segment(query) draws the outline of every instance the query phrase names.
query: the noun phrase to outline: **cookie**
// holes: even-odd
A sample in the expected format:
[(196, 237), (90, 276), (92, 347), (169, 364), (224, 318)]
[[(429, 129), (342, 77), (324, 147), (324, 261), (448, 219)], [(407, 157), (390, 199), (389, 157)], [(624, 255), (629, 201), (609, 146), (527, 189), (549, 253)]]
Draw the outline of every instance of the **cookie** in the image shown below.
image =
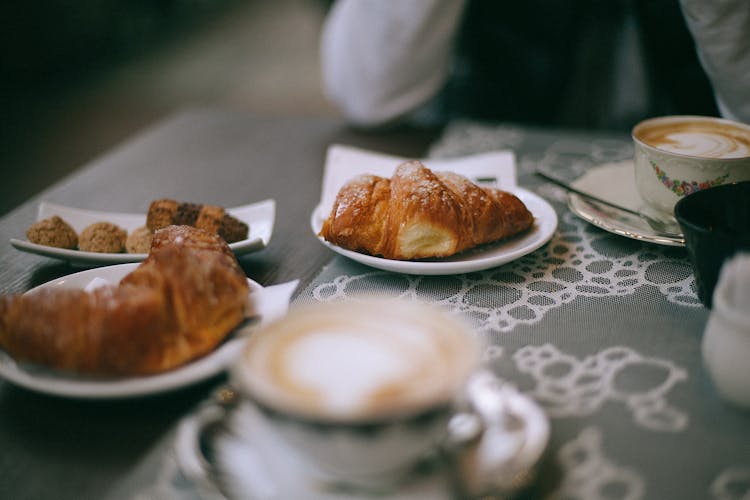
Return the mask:
[(144, 226), (131, 231), (126, 238), (125, 247), (127, 253), (149, 253), (153, 237), (153, 232)]
[(84, 228), (79, 237), (79, 249), (83, 251), (106, 253), (120, 253), (125, 249), (125, 245), (127, 234), (125, 230), (112, 223), (106, 222), (97, 222)]
[(183, 225), (194, 226), (198, 217), (200, 211), (202, 207), (202, 205), (194, 203), (184, 202), (178, 204), (177, 212), (173, 218), (172, 224), (177, 225)]
[(147, 215), (146, 225), (152, 232), (164, 227), (174, 224), (174, 218), (177, 213), (179, 205), (177, 201), (169, 199), (160, 199), (151, 202)]
[(245, 239), (248, 237), (249, 228), (247, 224), (235, 218), (228, 214), (225, 214), (222, 220), (218, 233), (227, 243), (231, 243)]
[(36, 222), (29, 227), (26, 232), (27, 238), (33, 243), (48, 246), (67, 249), (75, 249), (78, 243), (78, 237), (74, 229), (68, 223), (55, 214), (54, 216)]
[(210, 205), (202, 205), (199, 213), (194, 225), (196, 227), (207, 231), (213, 234), (217, 234), (221, 226), (225, 211), (222, 207)]

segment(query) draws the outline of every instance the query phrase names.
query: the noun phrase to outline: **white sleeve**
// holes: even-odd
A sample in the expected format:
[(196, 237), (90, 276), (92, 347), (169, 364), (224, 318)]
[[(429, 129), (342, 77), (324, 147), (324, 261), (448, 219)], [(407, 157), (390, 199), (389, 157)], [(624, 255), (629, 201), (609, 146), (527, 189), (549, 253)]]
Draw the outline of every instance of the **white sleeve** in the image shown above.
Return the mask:
[(695, 41), (700, 60), (711, 81), (720, 111), (724, 117), (738, 121), (750, 123), (750, 0), (681, 0), (682, 8), (686, 21)]
[(364, 126), (374, 126), (394, 120), (414, 110), (432, 98), (444, 84), (450, 67), (454, 39), (459, 23), (465, 0), (339, 0), (333, 5), (324, 24), (321, 41), (321, 59), (324, 91), (351, 122)]

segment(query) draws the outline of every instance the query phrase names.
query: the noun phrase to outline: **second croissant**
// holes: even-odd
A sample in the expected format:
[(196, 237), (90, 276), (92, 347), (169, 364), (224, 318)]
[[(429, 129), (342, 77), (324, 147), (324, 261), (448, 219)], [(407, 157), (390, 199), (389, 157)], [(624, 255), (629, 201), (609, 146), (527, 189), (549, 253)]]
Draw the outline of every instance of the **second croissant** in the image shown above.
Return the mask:
[(399, 165), (390, 179), (373, 175), (360, 175), (341, 187), (328, 217), (324, 222), (319, 235), (331, 243), (346, 249), (395, 260), (408, 260), (450, 256), (476, 246), (504, 239), (520, 233), (532, 226), (534, 217), (520, 199), (512, 194), (495, 188), (478, 186), (462, 176), (451, 172), (433, 172), (418, 161), (414, 160)]

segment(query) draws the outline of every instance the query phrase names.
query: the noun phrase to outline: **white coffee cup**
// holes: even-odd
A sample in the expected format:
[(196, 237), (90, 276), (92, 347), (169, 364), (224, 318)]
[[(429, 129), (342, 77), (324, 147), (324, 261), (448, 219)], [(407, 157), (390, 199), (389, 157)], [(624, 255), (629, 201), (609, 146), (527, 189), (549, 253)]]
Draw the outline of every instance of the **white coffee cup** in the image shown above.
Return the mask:
[(232, 381), (241, 394), (257, 405), (285, 440), (328, 473), (359, 483), (376, 482), (407, 468), (431, 450), (445, 432), (454, 399), (479, 363), (480, 345), (472, 331), (460, 321), (433, 308), (412, 303), (368, 301), (364, 302), (330, 304), (299, 308), (280, 321), (254, 333), (232, 370)]
[(175, 441), (176, 459), (185, 478), (208, 495), (229, 491), (242, 496), (301, 498), (335, 493), (358, 495), (432, 492), (441, 497), (454, 494), (460, 497), (510, 496), (534, 480), (534, 470), (546, 449), (550, 431), (549, 420), (537, 402), (479, 364), (481, 345), (471, 328), (445, 311), (413, 302), (372, 300), (360, 297), (336, 304), (298, 307), (282, 319), (251, 333), (246, 350), (235, 360), (230, 373), (231, 386), (221, 388), (210, 401), (181, 421)]
[(654, 218), (665, 221), (674, 221), (674, 206), (679, 199), (696, 191), (719, 185), (746, 180), (750, 180), (750, 126), (745, 124), (719, 118), (687, 115), (652, 118), (642, 121), (633, 128), (635, 176), (637, 191), (645, 203), (644, 211)]

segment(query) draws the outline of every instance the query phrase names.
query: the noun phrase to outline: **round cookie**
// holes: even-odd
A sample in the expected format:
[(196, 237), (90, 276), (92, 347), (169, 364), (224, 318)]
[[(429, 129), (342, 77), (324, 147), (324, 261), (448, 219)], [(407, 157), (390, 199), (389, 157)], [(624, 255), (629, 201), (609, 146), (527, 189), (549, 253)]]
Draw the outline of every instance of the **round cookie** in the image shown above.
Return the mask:
[(153, 237), (153, 232), (148, 227), (144, 226), (134, 230), (128, 234), (125, 244), (126, 252), (131, 253), (148, 253), (150, 250), (151, 244)]
[(124, 251), (127, 232), (116, 225), (108, 222), (97, 222), (86, 227), (81, 233), (79, 237), (79, 249), (83, 251), (106, 253), (119, 253)]
[(75, 249), (78, 243), (78, 237), (74, 229), (68, 223), (58, 216), (54, 214), (52, 217), (38, 221), (33, 224), (28, 228), (26, 233), (27, 237), (32, 243), (59, 248), (71, 249)]

